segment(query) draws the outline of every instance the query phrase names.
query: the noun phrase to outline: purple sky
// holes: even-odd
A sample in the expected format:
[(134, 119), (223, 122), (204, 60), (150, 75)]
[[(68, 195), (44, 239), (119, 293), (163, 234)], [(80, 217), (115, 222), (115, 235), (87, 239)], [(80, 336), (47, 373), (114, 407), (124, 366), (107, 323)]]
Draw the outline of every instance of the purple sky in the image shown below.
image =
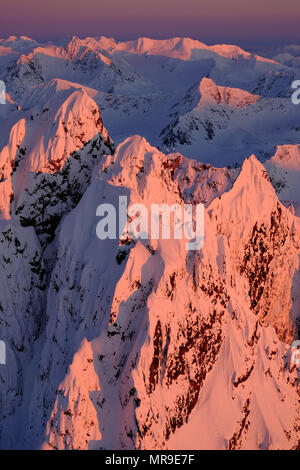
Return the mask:
[(150, 0), (1, 0), (0, 37), (5, 37), (11, 34), (18, 35), (22, 34), (39, 39), (55, 39), (75, 34), (81, 37), (100, 35), (110, 36), (120, 39), (130, 39), (139, 36), (159, 37), (188, 36), (206, 41), (241, 42), (249, 41), (253, 43), (266, 42), (300, 42), (300, 0)]

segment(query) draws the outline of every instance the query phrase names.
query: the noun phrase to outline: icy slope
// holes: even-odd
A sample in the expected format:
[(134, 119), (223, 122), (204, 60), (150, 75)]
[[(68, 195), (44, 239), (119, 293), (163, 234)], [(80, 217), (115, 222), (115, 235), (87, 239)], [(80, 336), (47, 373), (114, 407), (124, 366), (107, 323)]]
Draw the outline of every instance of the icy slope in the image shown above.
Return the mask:
[(264, 163), (275, 189), (281, 201), (287, 206), (293, 205), (297, 217), (300, 217), (300, 190), (299, 186), (300, 174), (300, 145), (283, 145), (277, 147), (275, 155)]

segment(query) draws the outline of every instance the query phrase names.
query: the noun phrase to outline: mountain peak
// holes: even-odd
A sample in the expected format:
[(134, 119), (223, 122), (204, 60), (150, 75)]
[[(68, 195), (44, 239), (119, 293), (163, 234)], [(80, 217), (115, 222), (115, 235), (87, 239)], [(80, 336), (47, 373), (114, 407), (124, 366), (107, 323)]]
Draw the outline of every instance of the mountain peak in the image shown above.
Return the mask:
[(300, 171), (300, 144), (296, 145), (281, 145), (277, 146), (275, 155), (267, 162), (278, 167), (284, 168), (286, 169)]
[(264, 167), (258, 160), (255, 155), (251, 155), (250, 157), (244, 160), (241, 170), (231, 190), (221, 196), (221, 202), (216, 199), (211, 203), (211, 207), (222, 207), (222, 211), (228, 221), (235, 221), (243, 226), (243, 230), (248, 230), (247, 224), (251, 221), (261, 219), (265, 217), (280, 203), (266, 171)]
[(226, 87), (222, 86), (218, 86), (212, 79), (204, 77), (201, 81), (199, 87), (200, 94), (201, 98), (199, 103), (200, 105), (207, 104), (221, 104), (226, 105), (237, 108), (241, 108), (257, 102), (259, 96), (250, 93), (242, 89)]
[(268, 177), (266, 170), (254, 154), (253, 153), (250, 157), (245, 159), (243, 163), (241, 171), (235, 183), (234, 188), (238, 190), (245, 188), (249, 190), (252, 195), (253, 191), (261, 194), (262, 197), (269, 194), (273, 196), (277, 197), (275, 191), (272, 186)]
[(16, 42), (20, 43), (25, 42), (29, 42), (36, 43), (36, 41), (29, 37), (24, 35), (21, 35), (18, 37), (14, 35), (11, 35), (4, 41), (8, 43), (11, 42)]

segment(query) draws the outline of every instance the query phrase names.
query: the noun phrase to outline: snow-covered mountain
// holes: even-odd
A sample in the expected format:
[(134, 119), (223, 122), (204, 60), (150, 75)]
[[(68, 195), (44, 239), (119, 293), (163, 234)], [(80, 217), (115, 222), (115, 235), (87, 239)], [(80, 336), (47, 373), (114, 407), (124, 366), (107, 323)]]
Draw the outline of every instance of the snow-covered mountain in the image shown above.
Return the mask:
[[(53, 79), (61, 79), (77, 83), (96, 90), (95, 100), (101, 109), (103, 117), (114, 141), (118, 143), (129, 135), (136, 134), (144, 135), (154, 145), (161, 145), (162, 141), (160, 134), (163, 128), (173, 124), (169, 117), (170, 109), (184, 99), (189, 89), (206, 77), (210, 78), (219, 86), (239, 88), (264, 97), (289, 99), (291, 95), (291, 82), (297, 78), (298, 69), (293, 65), (289, 66), (272, 59), (248, 52), (234, 45), (218, 45), (208, 46), (201, 42), (187, 38), (174, 38), (167, 40), (154, 40), (147, 38), (140, 38), (136, 41), (120, 42), (104, 37), (80, 39), (76, 37), (56, 43), (40, 44), (25, 37), (12, 37), (6, 40), (0, 40), (1, 53), (0, 68), (0, 79), (5, 81), (9, 95), (21, 105), (29, 89), (43, 85)], [(294, 117), (286, 126), (290, 129), (297, 126)], [(259, 127), (256, 131), (262, 136), (263, 132)], [(295, 139), (291, 143), (298, 143)]]
[(97, 105), (84, 88), (61, 80), (53, 80), (48, 84), (37, 88), (26, 98), (26, 109), (18, 111), (17, 119), (10, 132), (8, 143), (3, 148), (0, 154), (1, 178), (1, 210), (3, 219), (16, 218), (24, 226), (34, 226), (38, 235), (53, 238), (55, 229), (64, 213), (76, 205), (89, 183), (96, 158), (95, 150), (102, 150), (104, 154), (114, 149), (105, 128)]
[(300, 190), (299, 186), (300, 170), (300, 145), (283, 145), (277, 147), (276, 152), (273, 157), (265, 162), (265, 166), (272, 182), (277, 192), (280, 199), (287, 207), (292, 206), (297, 216), (300, 217)]
[(181, 152), (188, 156), (196, 156), (203, 161), (219, 165), (241, 164), (244, 158), (254, 153), (262, 160), (272, 155), (277, 145), (283, 142), (290, 143), (295, 143), (299, 141), (299, 125), (298, 127), (299, 109), (288, 98), (266, 98), (241, 89), (219, 86), (211, 79), (203, 78), (201, 82), (191, 87), (181, 101), (172, 107), (169, 115), (170, 123), (160, 132), (164, 149)]
[[(295, 75), (295, 67), (228, 45), (209, 46), (187, 38), (157, 41), (145, 38), (121, 43), (105, 37), (78, 39), (42, 44), (25, 37), (0, 40), (0, 78), (6, 82), (8, 104), (0, 105), (0, 271), (0, 339), (6, 343), (7, 365), (0, 365), (0, 448), (57, 449), (296, 449), (300, 448), (299, 369), (292, 361), (292, 341), (299, 339), (300, 297), (299, 141), (298, 107), (291, 104), (287, 94), (288, 78)], [(118, 205), (120, 196), (126, 196), (129, 204), (142, 204), (150, 211), (152, 204), (204, 204), (205, 242), (201, 251), (187, 251), (185, 239), (127, 239), (98, 240), (96, 208), (103, 203)], [(279, 78), (274, 86), (263, 85), (273, 73)]]

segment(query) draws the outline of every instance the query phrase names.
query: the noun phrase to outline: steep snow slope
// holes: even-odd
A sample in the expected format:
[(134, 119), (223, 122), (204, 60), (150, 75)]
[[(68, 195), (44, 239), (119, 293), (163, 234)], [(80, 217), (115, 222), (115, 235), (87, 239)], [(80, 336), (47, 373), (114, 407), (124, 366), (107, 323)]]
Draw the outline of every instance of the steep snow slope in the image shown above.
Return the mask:
[(32, 227), (23, 228), (12, 220), (6, 221), (0, 220), (0, 266), (1, 286), (0, 309), (0, 335), (6, 346), (7, 366), (0, 366), (0, 433), (2, 437), (6, 432), (4, 421), (16, 412), (23, 403), (24, 383), (28, 380), (27, 369), (34, 356), (34, 347), (44, 326), (45, 318), (44, 301), (46, 285), (46, 273), (39, 243)]
[(293, 205), (296, 215), (300, 217), (300, 190), (299, 186), (300, 170), (300, 145), (283, 145), (277, 147), (275, 155), (264, 163), (272, 182), (280, 199), (286, 206)]
[[(28, 406), (19, 408), (13, 417), (5, 420), (6, 431), (2, 436), (2, 446), (58, 448), (182, 448), (183, 444), (198, 448), (294, 448), (299, 444), (299, 393), (296, 368), (291, 366), (289, 348), (295, 333), (295, 317), (298, 313), (292, 309), (292, 289), (299, 270), (299, 220), (280, 203), (263, 167), (254, 156), (246, 160), (240, 173), (210, 167), (188, 160), (177, 154), (164, 156), (140, 137), (131, 137), (118, 146), (115, 156), (101, 157), (92, 182), (78, 205), (62, 222), (56, 244), (56, 258), (47, 295), (46, 316), (48, 320), (40, 358), (31, 372), (32, 387), (24, 398)], [(148, 207), (154, 202), (179, 203), (190, 201), (193, 185), (198, 189), (196, 200), (205, 202), (205, 243), (202, 252), (187, 252), (184, 240), (99, 240), (96, 236), (96, 208), (102, 201), (117, 204), (119, 195), (127, 195), (129, 204), (141, 202)], [(23, 422), (22, 432), (16, 433), (18, 420)], [(206, 176), (216, 184), (205, 184)]]
[(251, 92), (256, 93), (262, 96), (270, 98), (289, 98), (290, 100), (292, 94), (291, 85), (294, 80), (297, 80), (298, 74), (297, 70), (289, 67), (289, 68), (286, 67), (280, 70), (274, 71), (270, 70), (254, 81), (252, 85), (249, 88)]

